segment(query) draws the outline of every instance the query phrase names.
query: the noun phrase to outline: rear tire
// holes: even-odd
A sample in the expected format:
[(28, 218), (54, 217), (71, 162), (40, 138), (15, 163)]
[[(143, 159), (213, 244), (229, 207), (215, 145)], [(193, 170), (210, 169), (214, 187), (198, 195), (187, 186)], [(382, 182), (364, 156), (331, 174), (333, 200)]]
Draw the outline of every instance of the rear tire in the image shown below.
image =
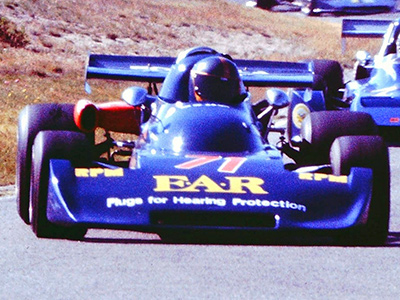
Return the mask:
[(338, 100), (334, 100), (340, 97), (339, 89), (344, 88), (343, 75), (343, 71), (341, 66), (339, 62), (332, 60), (312, 60), (313, 67), (314, 73), (314, 77), (313, 90), (321, 90), (324, 92), (326, 108), (329, 110), (336, 109)]
[(366, 224), (351, 234), (348, 238), (350, 243), (370, 245), (380, 245), (384, 244), (387, 238), (389, 224), (390, 206), (390, 167), (387, 147), (381, 136), (343, 136), (338, 138), (333, 142), (330, 153), (332, 170), (334, 175), (348, 175), (352, 167), (359, 167), (372, 168), (373, 174), (372, 195)]
[(81, 164), (87, 160), (91, 152), (91, 144), (86, 135), (81, 133), (66, 131), (41, 131), (36, 136), (32, 150), (32, 158), (31, 207), (31, 223), (32, 229), (37, 237), (54, 238), (82, 239), (87, 232), (87, 228), (77, 227), (66, 227), (50, 223), (47, 217), (47, 203), (49, 176), (49, 160), (55, 158), (71, 160), (74, 164)]
[(33, 142), (37, 134), (43, 130), (61, 130), (78, 131), (73, 118), (74, 104), (39, 104), (26, 106), (19, 114), (17, 141), (17, 163), (16, 167), (17, 205), (18, 214), (25, 223), (29, 225), (29, 204), (30, 186), (31, 166), (32, 148)]

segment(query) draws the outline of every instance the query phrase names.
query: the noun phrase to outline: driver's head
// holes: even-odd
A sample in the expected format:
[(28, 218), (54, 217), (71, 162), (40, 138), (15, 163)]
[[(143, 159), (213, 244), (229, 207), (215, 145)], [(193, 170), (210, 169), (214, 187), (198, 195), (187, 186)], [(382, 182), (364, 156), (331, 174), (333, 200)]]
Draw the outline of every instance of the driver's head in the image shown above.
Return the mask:
[(230, 59), (220, 56), (210, 56), (199, 61), (194, 65), (191, 71), (190, 76), (194, 91), (196, 101), (203, 101), (230, 104), (235, 104), (240, 102), (246, 97), (246, 91), (236, 66)]

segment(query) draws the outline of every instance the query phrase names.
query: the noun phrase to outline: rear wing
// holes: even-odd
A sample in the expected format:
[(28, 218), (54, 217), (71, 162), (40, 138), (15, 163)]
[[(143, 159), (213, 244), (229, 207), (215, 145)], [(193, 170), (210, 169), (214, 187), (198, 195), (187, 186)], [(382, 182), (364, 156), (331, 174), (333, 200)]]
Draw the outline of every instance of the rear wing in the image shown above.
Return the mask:
[(342, 42), (342, 52), (345, 53), (346, 43), (346, 38), (350, 37), (353, 38), (379, 38), (383, 37), (392, 21), (390, 20), (380, 20), (358, 19), (342, 19), (342, 32), (341, 36)]
[[(85, 90), (90, 94), (90, 87), (87, 82), (88, 79), (106, 79), (156, 83), (162, 83), (176, 59), (175, 57), (128, 56), (108, 55), (104, 55), (90, 54), (89, 61), (86, 70)], [(308, 87), (312, 86), (313, 80), (313, 74), (309, 63), (299, 63), (268, 61), (254, 60), (235, 60), (244, 83), (247, 86), (268, 87), (266, 86), (285, 87)]]

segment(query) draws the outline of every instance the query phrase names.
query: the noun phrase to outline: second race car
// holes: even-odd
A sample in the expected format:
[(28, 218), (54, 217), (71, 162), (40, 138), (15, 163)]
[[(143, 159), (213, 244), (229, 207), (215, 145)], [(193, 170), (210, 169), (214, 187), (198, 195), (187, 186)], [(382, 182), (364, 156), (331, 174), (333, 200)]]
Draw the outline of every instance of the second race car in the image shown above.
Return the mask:
[[(382, 20), (344, 19), (342, 27), (342, 35), (343, 39), (350, 37), (375, 38), (383, 37), (382, 45), (378, 53), (373, 58), (367, 51), (359, 51), (356, 56), (356, 63), (354, 67), (354, 79), (344, 84), (342, 68), (338, 62), (326, 60), (316, 60), (312, 61), (315, 77), (313, 95), (306, 99), (303, 94), (304, 90), (300, 90), (293, 94), (289, 116), (289, 129), (291, 141), (295, 142), (300, 139), (301, 120), (312, 111), (329, 110), (347, 110), (367, 113), (371, 115), (378, 126), (380, 135), (391, 145), (400, 145), (400, 89), (399, 85), (400, 67), (400, 41), (399, 37), (400, 29), (399, 20), (392, 21)], [(322, 90), (322, 97), (319, 96)]]
[(283, 5), (297, 7), (305, 14), (311, 16), (316, 16), (324, 13), (345, 14), (357, 14), (378, 13), (391, 11), (396, 8), (397, 0), (257, 0), (255, 6), (266, 9), (271, 9), (276, 6)]

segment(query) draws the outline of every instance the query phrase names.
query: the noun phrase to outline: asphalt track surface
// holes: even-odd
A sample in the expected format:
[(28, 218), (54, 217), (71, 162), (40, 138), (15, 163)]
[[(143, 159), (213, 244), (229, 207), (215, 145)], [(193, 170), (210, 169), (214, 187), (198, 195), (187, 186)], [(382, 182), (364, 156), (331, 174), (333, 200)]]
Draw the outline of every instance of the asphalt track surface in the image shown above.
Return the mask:
[(0, 198), (0, 299), (208, 299), (398, 299), (400, 292), (400, 168), (400, 148), (390, 148), (391, 176), (391, 212), (390, 231), (386, 245), (382, 247), (346, 247), (312, 242), (262, 245), (217, 243), (213, 244), (165, 244), (155, 235), (121, 231), (90, 230), (83, 242), (43, 239), (36, 238), (29, 228), (17, 217), (15, 197), (9, 193), (10, 188), (1, 190), (0, 194), (9, 194)]
[(22, 222), (17, 215), (14, 195), (0, 198), (0, 299), (228, 299), (397, 299), (400, 292), (399, 271), (400, 267), (400, 168), (398, 162), (400, 158), (400, 148), (392, 148), (390, 152), (392, 173), (392, 206), (389, 238), (386, 245), (381, 247), (347, 247), (307, 241), (303, 243), (269, 244), (256, 245), (252, 244), (200, 243), (172, 244), (164, 243), (155, 235), (124, 231), (90, 230), (83, 241), (54, 240), (36, 238), (29, 227)]

